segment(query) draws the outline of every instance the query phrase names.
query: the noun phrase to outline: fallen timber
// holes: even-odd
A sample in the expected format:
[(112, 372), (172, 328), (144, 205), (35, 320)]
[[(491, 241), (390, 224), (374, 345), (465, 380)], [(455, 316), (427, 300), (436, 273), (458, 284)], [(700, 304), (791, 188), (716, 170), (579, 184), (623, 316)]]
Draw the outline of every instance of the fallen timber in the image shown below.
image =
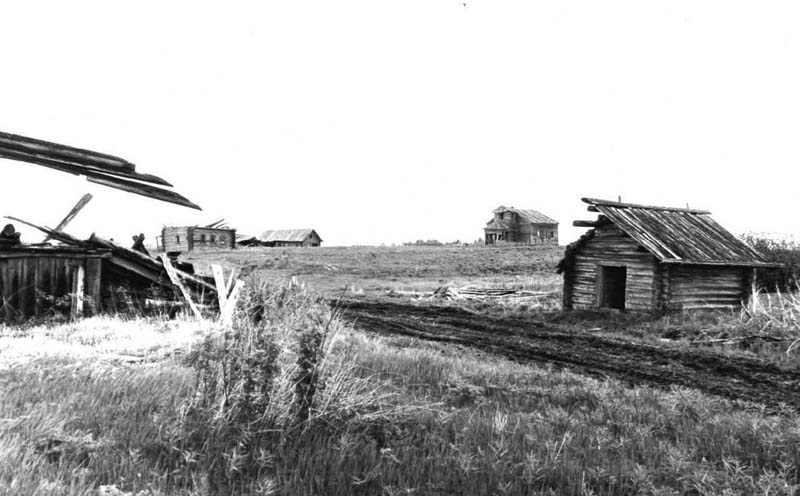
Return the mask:
[(542, 298), (554, 294), (550, 292), (533, 291), (517, 289), (499, 288), (484, 288), (472, 287), (456, 288), (444, 286), (434, 290), (433, 296), (439, 298), (454, 299), (477, 300), (533, 299)]

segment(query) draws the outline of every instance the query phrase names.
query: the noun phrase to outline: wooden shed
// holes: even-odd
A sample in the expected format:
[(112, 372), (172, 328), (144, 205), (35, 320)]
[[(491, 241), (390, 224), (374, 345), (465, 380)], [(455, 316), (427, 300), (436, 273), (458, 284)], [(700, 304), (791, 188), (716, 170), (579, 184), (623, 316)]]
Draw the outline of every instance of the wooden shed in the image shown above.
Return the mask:
[(290, 230), (270, 230), (263, 232), (259, 239), (260, 244), (264, 246), (275, 247), (320, 247), (322, 240), (314, 229), (292, 229)]
[(557, 269), (564, 277), (563, 300), (564, 309), (612, 308), (622, 310), (678, 310), (704, 308), (731, 308), (740, 306), (749, 295), (756, 269), (776, 266), (765, 261), (763, 256), (715, 222), (708, 211), (632, 204), (587, 198), (583, 198), (589, 210), (600, 214), (595, 221), (575, 221), (574, 226), (592, 228), (577, 241), (569, 245)]
[(236, 230), (228, 228), (218, 228), (194, 226), (170, 226), (162, 228), (161, 239), (161, 249), (165, 252), (187, 252), (195, 250), (208, 249), (233, 249), (236, 245)]

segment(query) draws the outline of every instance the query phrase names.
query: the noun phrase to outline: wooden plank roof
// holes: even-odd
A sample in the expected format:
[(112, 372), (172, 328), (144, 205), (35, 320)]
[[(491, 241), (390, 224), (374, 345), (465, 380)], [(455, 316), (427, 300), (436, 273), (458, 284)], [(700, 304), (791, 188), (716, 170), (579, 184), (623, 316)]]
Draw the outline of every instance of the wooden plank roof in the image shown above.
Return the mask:
[(262, 233), (260, 237), (260, 242), (303, 242), (307, 237), (313, 233), (319, 238), (319, 235), (312, 229), (293, 229), (289, 230), (268, 230)]
[(508, 211), (516, 213), (521, 217), (528, 222), (536, 224), (543, 224), (556, 225), (559, 223), (551, 218), (535, 210), (529, 209), (520, 209), (513, 207), (500, 206), (492, 212), (497, 213)]
[(710, 212), (703, 210), (663, 207), (616, 202), (591, 198), (582, 198), (582, 201), (589, 204), (592, 211), (598, 211), (646, 249), (664, 263), (716, 265), (755, 266), (776, 266), (766, 261), (762, 255), (732, 234), (711, 218)]

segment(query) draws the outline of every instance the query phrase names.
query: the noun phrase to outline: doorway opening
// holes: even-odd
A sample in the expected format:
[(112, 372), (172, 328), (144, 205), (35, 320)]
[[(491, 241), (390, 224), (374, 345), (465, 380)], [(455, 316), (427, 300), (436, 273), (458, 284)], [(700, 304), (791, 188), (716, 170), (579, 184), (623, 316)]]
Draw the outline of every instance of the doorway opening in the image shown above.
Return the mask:
[(625, 310), (625, 298), (627, 271), (626, 267), (612, 266), (600, 266), (598, 273), (599, 278), (598, 283), (598, 301), (600, 307)]

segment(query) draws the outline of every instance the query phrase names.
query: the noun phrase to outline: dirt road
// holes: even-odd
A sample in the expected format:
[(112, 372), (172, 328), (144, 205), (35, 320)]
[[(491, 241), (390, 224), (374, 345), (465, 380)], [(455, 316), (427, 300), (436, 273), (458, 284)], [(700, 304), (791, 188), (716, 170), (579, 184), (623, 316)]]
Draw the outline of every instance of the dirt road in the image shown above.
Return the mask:
[(448, 307), (426, 307), (383, 301), (351, 301), (341, 305), (344, 318), (361, 330), (388, 335), (406, 335), (428, 340), (464, 345), (505, 356), (521, 362), (551, 363), (578, 373), (599, 377), (610, 377), (631, 383), (667, 387), (674, 384), (698, 389), (704, 392), (729, 398), (762, 403), (773, 409), (783, 403), (800, 411), (800, 370), (781, 367), (754, 359), (729, 357), (709, 349), (683, 350), (622, 341), (586, 334), (570, 334), (550, 328), (545, 324), (518, 320), (493, 319), (461, 309)]

